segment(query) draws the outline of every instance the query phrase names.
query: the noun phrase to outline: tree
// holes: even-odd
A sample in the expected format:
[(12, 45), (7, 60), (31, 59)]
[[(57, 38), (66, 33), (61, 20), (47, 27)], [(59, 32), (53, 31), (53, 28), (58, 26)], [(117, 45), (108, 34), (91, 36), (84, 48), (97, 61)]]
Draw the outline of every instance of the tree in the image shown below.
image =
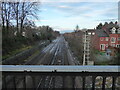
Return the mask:
[(29, 20), (30, 18), (34, 18), (38, 19), (37, 14), (36, 14), (38, 10), (37, 7), (38, 6), (36, 2), (22, 2), (20, 6), (21, 10), (20, 11), (20, 17), (19, 15), (20, 21), (20, 32), (22, 35), (23, 29), (23, 27), (25, 20)]
[(102, 29), (103, 26), (101, 22), (96, 28), (98, 29)]
[(116, 20), (115, 24), (117, 25), (118, 23)]
[[(37, 14), (36, 14), (38, 10), (37, 8), (38, 4), (35, 2), (14, 2), (16, 3), (8, 2), (2, 2), (1, 4), (1, 8), (2, 12), (1, 15), (2, 25), (4, 29), (6, 25), (6, 29), (8, 33), (9, 29), (8, 31), (10, 24), (11, 24), (15, 25), (16, 24), (12, 22), (16, 21), (17, 32), (21, 32), (20, 33), (22, 36), (23, 28), (23, 27), (26, 22), (26, 20), (29, 21), (31, 21), (31, 17), (33, 19), (38, 19)], [(18, 30), (20, 26), (20, 31), (18, 31)]]
[(111, 21), (109, 24), (113, 25), (114, 23)]
[(105, 22), (104, 26), (107, 26), (108, 24), (109, 23)]
[(79, 26), (77, 25), (74, 31), (77, 32), (75, 31), (79, 31)]
[[(12, 17), (11, 16), (11, 10), (12, 12), (11, 6), (11, 2), (2, 2), (1, 5), (2, 14), (1, 12), (2, 22), (2, 26), (4, 31), (5, 29), (8, 34), (9, 30), (8, 32), (9, 29), (10, 21)], [(6, 25), (6, 30), (5, 28)]]
[(0, 2), (1, 14), (2, 25), (2, 29), (6, 28), (5, 27), (5, 23), (4, 10), (4, 2), (2, 2), (1, 4)]
[(18, 28), (19, 30), (19, 7), (20, 3), (18, 2), (12, 4), (13, 13), (12, 14), (14, 18), (16, 21), (17, 33), (19, 32)]
[(79, 26), (77, 24), (76, 28), (77, 32), (79, 30)]

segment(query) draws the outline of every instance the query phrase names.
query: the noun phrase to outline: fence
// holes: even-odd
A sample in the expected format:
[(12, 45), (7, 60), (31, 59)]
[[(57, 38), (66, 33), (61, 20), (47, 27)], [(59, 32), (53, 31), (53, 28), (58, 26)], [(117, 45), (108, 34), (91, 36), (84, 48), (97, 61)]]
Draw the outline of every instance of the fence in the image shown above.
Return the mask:
[[(111, 84), (110, 90), (120, 90), (119, 83), (119, 77), (120, 75), (119, 70), (119, 66), (43, 66), (25, 65), (19, 65), (15, 66), (11, 65), (3, 65), (2, 68), (2, 73), (3, 85), (3, 89), (9, 88), (8, 85), (8, 81), (12, 82), (13, 84), (11, 85), (13, 89), (17, 88), (17, 81), (15, 81), (19, 79), (15, 77), (20, 76), (24, 77), (23, 78), (23, 83), (22, 81), (23, 86), (22, 88), (26, 89), (27, 87), (27, 82), (32, 82), (32, 86), (31, 88), (37, 89), (38, 87), (39, 86), (39, 88), (41, 87), (40, 85), (34, 85), (35, 83), (35, 77), (38, 76), (37, 79), (43, 77), (44, 75), (44, 78), (48, 76), (51, 77), (52, 77), (52, 87), (49, 88), (55, 88), (55, 84), (56, 82), (55, 77), (61, 76), (62, 78), (62, 88), (65, 88), (64, 83), (65, 85), (65, 79), (68, 75), (70, 77), (72, 81), (71, 81), (72, 83), (70, 88), (78, 89), (78, 87), (76, 86), (78, 78), (79, 77), (81, 77), (83, 81), (78, 83), (81, 84), (81, 88), (82, 90), (86, 90), (86, 78), (89, 77), (90, 77), (92, 81), (91, 83), (91, 87), (88, 88), (91, 90), (95, 90), (97, 88), (96, 85), (96, 79), (99, 77), (97, 76), (102, 77), (101, 89), (99, 90), (106, 90), (106, 84), (108, 83), (107, 78), (108, 77), (111, 77), (111, 79), (109, 78), (109, 79), (111, 82), (110, 86)], [(28, 80), (28, 76), (32, 77), (31, 78), (31, 80)], [(44, 79), (42, 83), (46, 80)], [(45, 88), (43, 85), (42, 88)], [(77, 81), (76, 79), (77, 77)]]

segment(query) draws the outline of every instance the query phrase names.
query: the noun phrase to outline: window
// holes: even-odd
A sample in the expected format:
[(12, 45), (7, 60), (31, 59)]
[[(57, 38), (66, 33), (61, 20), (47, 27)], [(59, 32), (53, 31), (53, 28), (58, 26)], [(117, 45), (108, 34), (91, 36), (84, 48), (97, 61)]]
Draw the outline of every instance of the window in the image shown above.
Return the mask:
[(105, 38), (100, 38), (101, 41), (105, 40), (103, 39)]
[(91, 35), (91, 32), (88, 32), (88, 35)]
[(112, 33), (115, 33), (116, 32), (116, 28), (114, 26), (112, 29)]
[(118, 41), (120, 41), (120, 37), (118, 37)]
[(101, 44), (100, 47), (101, 50), (105, 50), (105, 44)]
[(107, 42), (109, 39), (108, 37), (105, 38)]
[(120, 48), (120, 44), (117, 44), (116, 47), (119, 48)]
[(106, 47), (108, 47), (108, 44), (106, 44)]
[(112, 47), (115, 47), (115, 44), (111, 44)]
[(113, 37), (111, 39), (111, 43), (115, 43), (116, 39), (117, 38)]
[(95, 35), (94, 31), (92, 34), (93, 35)]

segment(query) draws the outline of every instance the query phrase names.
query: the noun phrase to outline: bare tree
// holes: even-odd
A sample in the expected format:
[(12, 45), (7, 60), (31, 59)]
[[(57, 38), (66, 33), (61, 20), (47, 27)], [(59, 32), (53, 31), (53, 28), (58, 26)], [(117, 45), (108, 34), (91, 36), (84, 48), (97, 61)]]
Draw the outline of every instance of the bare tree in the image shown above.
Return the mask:
[(0, 2), (1, 14), (2, 25), (3, 29), (5, 27), (5, 23), (4, 10), (4, 2), (2, 2), (1, 4)]
[[(10, 2), (2, 2), (1, 5), (1, 12), (2, 24), (3, 30), (6, 30), (6, 33), (9, 33), (9, 27), (11, 23), (12, 15), (11, 14), (12, 8), (11, 7), (12, 3)], [(5, 27), (6, 27), (6, 28), (5, 29)]]
[(6, 23), (7, 34), (8, 32), (9, 34), (9, 28), (11, 17), (11, 10), (12, 12), (11, 6), (11, 2), (7, 2), (9, 3), (4, 3), (4, 8), (5, 6), (4, 11)]
[(21, 27), (20, 32), (22, 35), (24, 23), (27, 22), (24, 20), (29, 20), (31, 16), (31, 18), (36, 18), (37, 20), (37, 14), (36, 13), (38, 10), (36, 6), (37, 6), (37, 3), (35, 2), (22, 2), (20, 8), (21, 6), (20, 14), (19, 19), (20, 17), (20, 29)]
[[(8, 2), (2, 2), (1, 4), (1, 8), (2, 12), (1, 15), (2, 25), (4, 29), (6, 26), (7, 33), (9, 30), (10, 23), (14, 24), (14, 25), (16, 24), (17, 30), (18, 33), (19, 31), (21, 35), (22, 33), (24, 28), (23, 27), (26, 22), (26, 20), (32, 23), (31, 21), (31, 17), (33, 20), (33, 18), (38, 19), (37, 14), (38, 9), (37, 8), (38, 4), (35, 2), (14, 2), (16, 3)], [(19, 28), (20, 26), (20, 31), (18, 30)], [(16, 21), (16, 23), (15, 22), (13, 21)]]
[(12, 14), (13, 17), (16, 21), (17, 33), (20, 31), (18, 31), (19, 25), (19, 4), (20, 6), (19, 2), (15, 2), (17, 3), (13, 3), (12, 6), (13, 11)]

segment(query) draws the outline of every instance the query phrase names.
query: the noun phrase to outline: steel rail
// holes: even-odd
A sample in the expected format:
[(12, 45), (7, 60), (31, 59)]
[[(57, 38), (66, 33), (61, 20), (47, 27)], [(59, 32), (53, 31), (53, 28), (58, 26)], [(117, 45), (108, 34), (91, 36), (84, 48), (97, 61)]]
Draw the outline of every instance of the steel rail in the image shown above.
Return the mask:
[[(55, 60), (57, 56), (57, 54), (59, 50), (60, 47), (58, 43), (60, 42), (58, 40), (55, 44), (56, 46), (54, 51), (52, 55), (53, 55), (51, 60), (49, 64), (48, 62), (49, 65), (54, 65), (55, 64)], [(50, 86), (50, 85), (52, 81), (52, 77), (48, 76), (46, 76), (45, 79), (45, 81), (47, 81), (49, 86)], [(44, 80), (42, 77), (36, 89), (39, 89), (40, 85), (41, 85), (43, 80)], [(47, 86), (46, 83), (45, 86)], [(53, 49), (52, 47), (51, 50)], [(47, 78), (48, 78), (49, 79), (47, 79)]]

